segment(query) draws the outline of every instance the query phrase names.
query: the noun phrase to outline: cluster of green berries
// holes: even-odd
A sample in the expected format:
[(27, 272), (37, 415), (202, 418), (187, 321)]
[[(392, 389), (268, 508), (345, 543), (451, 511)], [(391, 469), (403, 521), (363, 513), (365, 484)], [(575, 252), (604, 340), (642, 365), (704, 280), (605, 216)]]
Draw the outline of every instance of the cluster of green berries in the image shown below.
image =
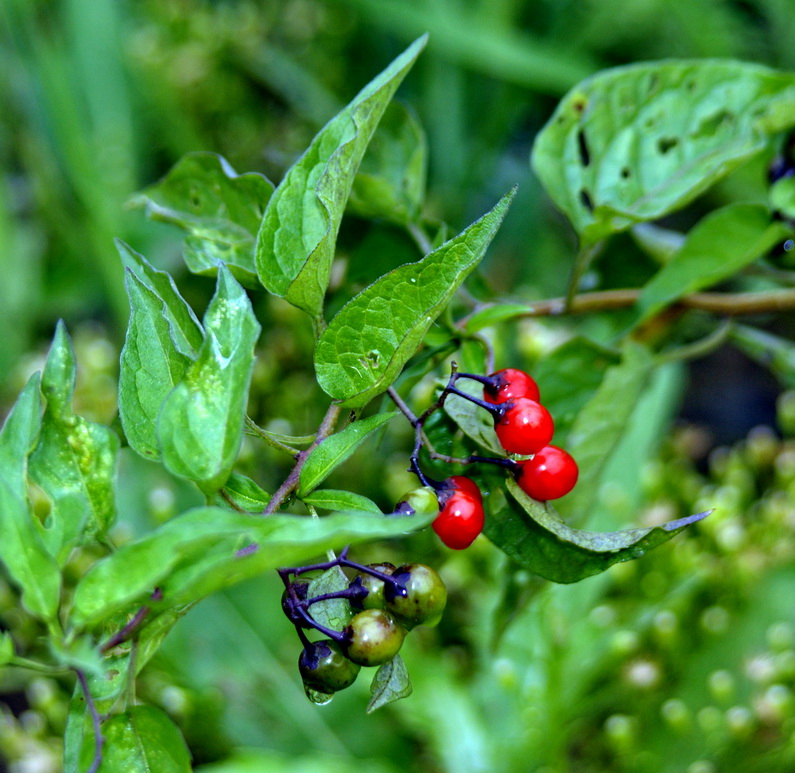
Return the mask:
[[(397, 567), (390, 563), (381, 563), (362, 566), (349, 561), (343, 553), (336, 563), (358, 569), (346, 589), (313, 598), (308, 597), (309, 584), (304, 578), (288, 582), (282, 597), (282, 607), (287, 617), (295, 624), (304, 647), (299, 657), (298, 666), (305, 688), (330, 696), (354, 683), (361, 667), (378, 666), (388, 662), (399, 652), (408, 631), (419, 625), (435, 625), (440, 619), (447, 600), (446, 587), (437, 572), (425, 564), (411, 563)], [(329, 629), (312, 619), (311, 605), (331, 598), (342, 598), (348, 601), (355, 613), (348, 624), (340, 632)], [(327, 637), (311, 642), (303, 631), (312, 627)], [(318, 567), (290, 570), (297, 573)]]
[[(461, 374), (454, 376), (447, 390), (481, 406), (492, 414), (498, 439), (507, 453), (528, 457), (508, 462), (519, 486), (532, 498), (542, 501), (560, 498), (572, 490), (578, 478), (578, 470), (575, 460), (563, 449), (549, 444), (554, 434), (554, 421), (548, 410), (541, 404), (538, 386), (532, 377), (524, 371), (510, 368), (498, 371), (486, 377)], [(445, 545), (453, 549), (466, 549), (483, 530), (485, 522), (482, 494), (476, 483), (465, 476), (452, 476), (443, 481), (404, 496), (404, 503), (416, 512), (425, 512), (431, 507), (438, 507), (438, 514), (431, 526)], [(452, 387), (454, 378), (472, 378), (484, 384), (482, 401)], [(507, 462), (503, 460), (480, 460), (484, 461)]]

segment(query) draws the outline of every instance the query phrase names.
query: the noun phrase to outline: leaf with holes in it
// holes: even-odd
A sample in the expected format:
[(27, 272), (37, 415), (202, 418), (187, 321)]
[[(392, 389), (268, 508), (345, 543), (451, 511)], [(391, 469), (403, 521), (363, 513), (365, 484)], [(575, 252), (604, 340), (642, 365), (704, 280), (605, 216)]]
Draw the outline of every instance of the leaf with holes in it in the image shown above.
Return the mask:
[(45, 539), (53, 555), (64, 560), (71, 549), (81, 538), (84, 532), (90, 538), (103, 536), (113, 523), (116, 515), (115, 492), (116, 463), (120, 443), (115, 433), (107, 427), (75, 415), (72, 405), (76, 375), (76, 365), (74, 351), (64, 324), (59, 321), (42, 377), (41, 388), (47, 402), (38, 443), (30, 458), (30, 477), (52, 501), (52, 509), (47, 521)]
[(636, 324), (647, 321), (667, 305), (686, 295), (714, 285), (731, 276), (766, 253), (769, 249), (793, 233), (784, 223), (774, 220), (765, 206), (751, 204), (732, 204), (713, 211), (707, 215), (690, 230), (682, 246), (644, 287), (636, 305), (639, 314)]
[(547, 124), (537, 136), (532, 154), (533, 167), (553, 201), (568, 216), (585, 245), (641, 222), (656, 219), (681, 207), (766, 147), (771, 135), (795, 125), (795, 75), (776, 71), (759, 65), (726, 60), (685, 60), (671, 62), (629, 65), (602, 72), (582, 82), (566, 95)]
[(256, 265), (260, 280), (265, 288), (305, 311), (316, 320), (320, 320), (339, 228), (354, 177), (370, 140), (392, 96), (425, 45), (427, 35), (415, 42), (385, 70), (365, 87), (348, 105), (321, 130), (302, 157), (290, 168), (269, 201), (257, 236), (256, 249)]
[(254, 288), (259, 286), (254, 259), (255, 240), (262, 216), (274, 189), (273, 183), (259, 173), (238, 174), (223, 157), (207, 152), (192, 152), (180, 159), (162, 180), (139, 193), (131, 200), (131, 204), (145, 207), (148, 217), (174, 224), (186, 231), (184, 254), (185, 263), (191, 272), (203, 275), (216, 275), (219, 263), (224, 263), (238, 280), (246, 286)]
[(254, 363), (254, 348), (261, 329), (246, 293), (225, 267), (221, 265), (218, 275), (217, 288), (204, 317), (205, 339), (197, 358), (186, 370), (183, 378), (167, 396), (158, 415), (157, 436), (164, 464), (173, 473), (193, 481), (206, 493), (213, 493), (224, 484), (231, 472), (242, 442), (244, 420), (251, 375)]
[(575, 529), (567, 525), (549, 503), (543, 504), (528, 497), (511, 477), (506, 480), (508, 498), (500, 491), (487, 500), (490, 510), (485, 529), (485, 535), (523, 568), (548, 580), (559, 583), (573, 583), (604, 571), (614, 564), (635, 559), (667, 541), (686, 527), (706, 517), (711, 511), (696, 514), (654, 527), (632, 529), (613, 532), (592, 532)]
[(389, 387), (421, 345), (428, 330), (458, 288), (479, 263), (502, 221), (516, 191), (512, 190), (503, 197), (492, 210), (461, 233), (419, 261), (401, 266), (381, 277), (346, 304), (331, 321), (319, 339), (315, 351), (315, 366), (318, 382), (324, 391), (347, 407), (360, 407)]

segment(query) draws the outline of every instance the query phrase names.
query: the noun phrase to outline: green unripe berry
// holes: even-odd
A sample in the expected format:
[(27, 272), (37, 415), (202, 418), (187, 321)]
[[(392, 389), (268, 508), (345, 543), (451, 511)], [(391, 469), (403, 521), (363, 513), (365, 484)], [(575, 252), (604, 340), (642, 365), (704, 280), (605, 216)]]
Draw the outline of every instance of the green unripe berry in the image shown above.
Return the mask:
[(433, 488), (427, 486), (412, 490), (404, 495), (396, 507), (396, 512), (409, 512), (421, 515), (429, 515), (438, 513), (439, 509), (439, 502), (436, 493)]
[(406, 591), (405, 595), (397, 592), (394, 586), (387, 585), (385, 589), (386, 610), (408, 629), (422, 624), (432, 626), (439, 622), (447, 600), (446, 586), (436, 571), (425, 564), (413, 563), (398, 567), (392, 574), (393, 579)]
[(355, 680), (360, 670), (360, 666), (345, 657), (339, 644), (329, 638), (312, 643), (300, 653), (298, 665), (300, 673), (305, 686), (324, 693), (335, 693), (350, 686)]
[[(384, 581), (370, 574), (360, 571), (352, 580), (349, 587), (363, 588), (367, 593), (360, 598), (350, 600), (351, 604), (358, 609), (383, 609), (385, 605), (384, 594)], [(383, 563), (369, 564), (368, 567), (383, 574), (390, 575), (394, 572), (395, 566), (387, 561)]]
[(348, 659), (361, 666), (376, 666), (387, 662), (393, 658), (401, 648), (406, 632), (405, 628), (395, 622), (391, 616), (381, 609), (367, 609), (355, 615), (342, 632), (344, 637), (342, 648)]

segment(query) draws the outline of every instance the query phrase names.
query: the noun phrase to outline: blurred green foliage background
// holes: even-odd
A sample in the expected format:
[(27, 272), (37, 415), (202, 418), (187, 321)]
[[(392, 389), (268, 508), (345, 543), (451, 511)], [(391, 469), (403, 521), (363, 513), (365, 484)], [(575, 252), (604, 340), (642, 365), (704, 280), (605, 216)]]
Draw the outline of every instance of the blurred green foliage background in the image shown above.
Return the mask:
[[(461, 227), (475, 219), (515, 182), (521, 191), (484, 265), (494, 289), (529, 299), (562, 293), (575, 248), (571, 232), (543, 195), (527, 164), (533, 138), (567, 88), (603, 67), (664, 57), (734, 57), (795, 70), (795, 18), (790, 0), (599, 0), (277, 0), (270, 2), (175, 0), (4, 0), (0, 5), (0, 340), (1, 404), (8, 404), (40, 357), (60, 316), (75, 336), (81, 373), (78, 410), (109, 423), (115, 414), (115, 367), (128, 312), (114, 237), (120, 237), (174, 276), (200, 310), (213, 286), (181, 268), (179, 233), (124, 207), (131, 194), (160, 177), (186, 151), (211, 150), (225, 156), (237, 171), (260, 171), (276, 182), (326, 121), (412, 40), (427, 30), (430, 44), (399, 93), (426, 128), (429, 148), (428, 215)], [(197, 763), (215, 763), (243, 747), (235, 762), (206, 767), (207, 772), (350, 770), (352, 760), (374, 771), (689, 771), (789, 771), (795, 768), (795, 619), (789, 601), (793, 593), (795, 447), (762, 429), (703, 463), (704, 434), (684, 429), (659, 446), (681, 395), (682, 371), (662, 371), (642, 413), (659, 419), (641, 422), (613, 459), (615, 485), (604, 492), (600, 518), (605, 526), (675, 517), (713, 506), (719, 511), (701, 527), (651, 556), (571, 587), (538, 586), (484, 543), (463, 556), (443, 554), (429, 537), (367, 557), (400, 561), (407, 556), (440, 564), (454, 600), (441, 628), (418, 632), (406, 655), (415, 686), (414, 697), (367, 718), (365, 687), (358, 685), (321, 710), (305, 701), (295, 669), (297, 644), (279, 610), (275, 577), (211, 598), (186, 618), (142, 679), (141, 696), (169, 710), (185, 731)], [(5, 670), (0, 683), (9, 703), (0, 719), (0, 753), (13, 771), (57, 771), (68, 684)], [(293, 340), (304, 321), (290, 310), (275, 306), (260, 346), (268, 353), (255, 377), (264, 399), (281, 399), (297, 433), (311, 431), (304, 396), (312, 387), (305, 359), (310, 340)], [(127, 500), (120, 502), (124, 527), (133, 533), (195, 502), (195, 494), (128, 455), (122, 471)], [(375, 269), (414, 258), (411, 242), (387, 227), (353, 219), (342, 228), (341, 249), (374, 253)], [(404, 486), (405, 448), (386, 448), (387, 476), (374, 465), (346, 473), (387, 500)], [(568, 322), (516, 327), (507, 348), (530, 360), (573, 328)], [(645, 272), (628, 238), (617, 240), (600, 278), (602, 286), (631, 284)], [(0, 621), (20, 626), (12, 589), (2, 583)], [(711, 202), (730, 199), (757, 174), (719, 188)], [(792, 397), (779, 402), (791, 430)]]

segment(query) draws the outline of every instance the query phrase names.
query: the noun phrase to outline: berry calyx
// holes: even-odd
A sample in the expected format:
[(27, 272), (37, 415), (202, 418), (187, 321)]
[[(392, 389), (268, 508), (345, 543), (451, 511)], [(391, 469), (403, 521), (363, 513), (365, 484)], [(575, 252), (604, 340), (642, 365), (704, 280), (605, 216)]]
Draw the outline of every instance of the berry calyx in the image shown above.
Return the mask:
[(495, 425), (495, 431), (502, 446), (507, 452), (525, 455), (535, 454), (548, 445), (554, 434), (554, 421), (546, 408), (536, 401), (528, 398), (516, 398), (504, 404), (505, 410), (497, 419)]
[(573, 457), (564, 450), (556, 446), (546, 446), (528, 460), (519, 462), (520, 468), (517, 478), (517, 482), (520, 488), (532, 498), (541, 501), (560, 498), (570, 492), (574, 487), (578, 478), (578, 467)]
[(501, 404), (520, 397), (525, 397), (539, 402), (540, 396), (538, 386), (532, 377), (522, 370), (511, 368), (506, 368), (493, 373), (488, 377), (492, 383), (484, 386), (483, 395), (485, 401), (494, 404)]
[(468, 494), (478, 501), (482, 501), (482, 495), (480, 489), (474, 481), (467, 477), (455, 475), (448, 478), (443, 482), (443, 486), (456, 489)]
[(485, 521), (481, 493), (474, 482), (462, 476), (453, 476), (445, 481), (439, 493), (439, 501), (442, 507), (440, 512), (432, 524), (433, 529), (445, 545), (451, 549), (460, 550), (469, 547), (483, 529)]
[(395, 621), (391, 615), (380, 609), (367, 609), (355, 615), (343, 630), (341, 644), (342, 650), (350, 661), (361, 666), (377, 666), (389, 661), (397, 654), (401, 647), (406, 634), (406, 629)]
[[(350, 582), (349, 587), (363, 589), (362, 595), (351, 599), (351, 605), (359, 609), (383, 609), (385, 605), (384, 592), (385, 585), (384, 580), (364, 572), (359, 572)], [(367, 567), (383, 574), (392, 575), (396, 568), (392, 563), (385, 562), (383, 563), (369, 564)]]
[(396, 620), (409, 629), (422, 624), (432, 626), (439, 622), (447, 600), (446, 586), (437, 572), (429, 566), (417, 562), (400, 566), (392, 574), (393, 579), (406, 591), (405, 595), (395, 593), (395, 586), (386, 586), (385, 591), (386, 610), (392, 614)]
[(352, 662), (345, 657), (339, 644), (331, 639), (325, 639), (313, 643), (309, 643), (300, 654), (298, 664), (300, 673), (305, 686), (323, 693), (335, 693), (350, 686), (355, 680), (360, 670), (360, 665)]

